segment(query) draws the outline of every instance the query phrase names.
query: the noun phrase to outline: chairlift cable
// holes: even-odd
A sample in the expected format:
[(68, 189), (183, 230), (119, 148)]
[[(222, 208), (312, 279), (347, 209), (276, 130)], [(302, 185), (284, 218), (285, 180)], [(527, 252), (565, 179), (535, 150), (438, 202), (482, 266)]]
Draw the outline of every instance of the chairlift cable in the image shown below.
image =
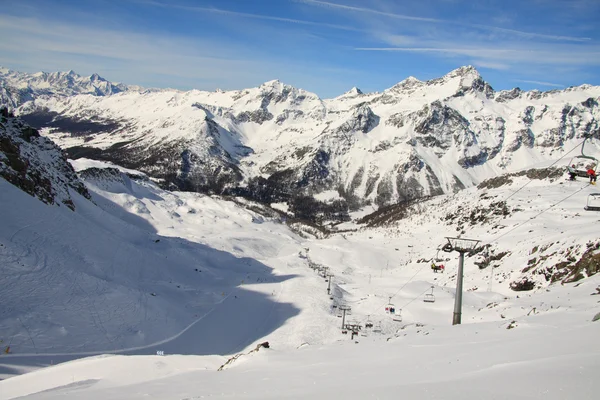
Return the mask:
[[(580, 146), (584, 145), (587, 139), (586, 137), (583, 141), (573, 148), (566, 153), (548, 167), (546, 168), (551, 168), (564, 158), (570, 153), (576, 149)], [(528, 177), (529, 181), (515, 191), (502, 201), (505, 201), (509, 199), (523, 189), (533, 181), (533, 179)]]
[[(571, 197), (591, 185), (589, 184), (580, 189), (540, 212), (534, 216), (512, 228), (508, 231), (488, 241), (482, 241), (481, 245), (493, 242), (510, 233), (526, 223), (532, 220)], [(389, 299), (388, 303), (384, 302), (373, 311), (372, 314), (379, 310), (391, 301), (391, 299), (397, 295), (402, 289), (416, 277), (416, 275), (422, 271), (426, 264), (418, 269), (415, 274), (398, 289)], [(588, 138), (587, 136), (583, 141), (564, 154), (547, 168), (549, 168), (554, 166), (569, 154), (580, 146), (584, 144)], [(531, 183), (534, 179), (529, 178), (529, 181), (515, 191), (503, 200), (505, 201), (512, 197)], [(400, 311), (425, 294), (431, 288), (428, 288), (403, 306)], [(438, 249), (435, 257), (440, 253)]]
[(521, 226), (527, 223), (556, 206), (578, 193), (590, 186), (589, 182), (588, 184), (582, 187), (578, 190), (574, 192), (547, 208), (530, 218), (518, 224), (509, 230), (494, 238), (490, 240), (486, 241), (482, 241), (482, 245), (487, 244), (494, 242), (512, 232)]

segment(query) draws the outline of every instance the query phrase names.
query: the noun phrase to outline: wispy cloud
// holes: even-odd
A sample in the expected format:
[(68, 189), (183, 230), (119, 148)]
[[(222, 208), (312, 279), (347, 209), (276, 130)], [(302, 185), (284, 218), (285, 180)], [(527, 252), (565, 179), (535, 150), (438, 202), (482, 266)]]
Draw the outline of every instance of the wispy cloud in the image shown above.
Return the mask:
[(314, 90), (319, 87), (328, 88), (335, 87), (340, 92), (347, 87), (338, 80), (340, 75), (327, 70), (328, 65), (319, 65), (298, 61), (292, 64), (247, 46), (210, 39), (109, 29), (66, 23), (48, 18), (43, 19), (17, 17), (0, 14), (0, 36), (13, 39), (0, 41), (0, 65), (15, 65), (25, 71), (54, 70), (64, 70), (73, 69), (80, 73), (89, 74), (96, 72), (101, 74), (110, 73), (109, 79), (147, 86), (212, 89), (239, 89), (277, 78), (287, 81), (297, 86)]
[(315, 0), (296, 0), (297, 2), (302, 3), (343, 10), (363, 13), (367, 13), (382, 16), (398, 19), (414, 21), (427, 22), (441, 23), (446, 21), (438, 19), (433, 18), (421, 17), (399, 14), (375, 10), (375, 9), (351, 6), (328, 2)]
[(536, 85), (552, 87), (564, 87), (565, 85), (554, 83), (546, 82), (531, 80), (514, 80), (515, 82), (519, 82), (532, 84)]
[(442, 24), (455, 25), (503, 33), (528, 38), (536, 38), (557, 41), (588, 42), (592, 38), (584, 37), (578, 37), (559, 35), (552, 35), (504, 28), (491, 25), (481, 24), (473, 24), (452, 20), (425, 17), (421, 17), (382, 11), (371, 8), (351, 6), (335, 3), (317, 0), (293, 0), (305, 4), (342, 10), (346, 11), (364, 13), (397, 19), (422, 22)]
[(600, 65), (600, 47), (596, 46), (593, 48), (583, 48), (567, 46), (551, 46), (532, 48), (509, 48), (469, 47), (451, 47), (452, 43), (447, 46), (433, 47), (381, 47), (355, 48), (356, 51), (398, 52), (417, 53), (434, 53), (460, 55), (477, 58), (481, 61), (488, 60), (495, 60), (504, 64), (510, 63), (541, 64), (570, 65), (586, 65), (595, 66)]
[(348, 31), (361, 31), (355, 27), (312, 21), (274, 16), (260, 14), (246, 13), (210, 7), (180, 5), (172, 3), (164, 3), (151, 0), (132, 0), (137, 3), (151, 6), (174, 9), (202, 13), (210, 13), (238, 17), (263, 20), (301, 25), (315, 26)]

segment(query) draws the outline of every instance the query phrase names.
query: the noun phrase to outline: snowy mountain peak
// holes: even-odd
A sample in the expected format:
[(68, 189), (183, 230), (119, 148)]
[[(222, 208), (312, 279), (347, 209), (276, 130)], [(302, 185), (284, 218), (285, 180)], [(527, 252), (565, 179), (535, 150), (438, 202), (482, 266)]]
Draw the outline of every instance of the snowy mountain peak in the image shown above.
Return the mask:
[(286, 87), (291, 87), (288, 85), (286, 85), (276, 78), (275, 80), (268, 81), (260, 85), (259, 88), (263, 89), (272, 90), (276, 90), (280, 91), (284, 89)]
[(363, 95), (363, 93), (359, 88), (355, 87), (353, 87), (353, 88), (341, 95), (336, 98), (337, 99), (354, 98)]
[(477, 77), (481, 77), (481, 76), (475, 67), (471, 65), (467, 65), (469, 66), (462, 66), (456, 69), (451, 71), (447, 74), (444, 76), (449, 78), (460, 77), (472, 76)]
[(64, 97), (82, 94), (90, 94), (94, 96), (106, 96), (127, 91), (134, 91), (139, 92), (145, 89), (135, 86), (130, 86), (118, 83), (110, 82), (95, 73), (88, 77), (84, 77), (71, 70), (64, 72), (38, 72), (32, 74), (14, 71), (7, 68), (0, 68), (0, 101), (10, 109), (14, 109), (27, 102), (41, 96), (55, 96)]
[(106, 82), (107, 81), (96, 73), (93, 73), (89, 78), (89, 80), (93, 82), (96, 81)]
[(421, 86), (425, 83), (412, 76), (409, 76), (409, 77), (403, 80), (395, 85), (391, 88), (388, 90), (395, 91), (402, 91), (416, 88)]
[(468, 92), (477, 92), (481, 93), (490, 99), (494, 97), (495, 93), (492, 87), (485, 81), (483, 79), (475, 67), (470, 65), (458, 68), (450, 72), (441, 78), (432, 80), (427, 82), (428, 84), (443, 85), (447, 84), (452, 86), (457, 85), (455, 96), (461, 96)]

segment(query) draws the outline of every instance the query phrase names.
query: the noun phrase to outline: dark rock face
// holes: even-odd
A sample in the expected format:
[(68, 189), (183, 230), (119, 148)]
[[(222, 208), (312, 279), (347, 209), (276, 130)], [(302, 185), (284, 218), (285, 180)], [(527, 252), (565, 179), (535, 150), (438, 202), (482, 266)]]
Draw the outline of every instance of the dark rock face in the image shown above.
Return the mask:
[(450, 148), (452, 144), (452, 138), (460, 139), (462, 137), (472, 136), (473, 134), (469, 127), (469, 122), (455, 110), (446, 105), (443, 105), (441, 102), (437, 101), (425, 106), (415, 114), (411, 116), (419, 121), (415, 127), (415, 131), (421, 135), (417, 137), (417, 142), (426, 147), (437, 147), (446, 150)]
[(62, 203), (74, 211), (74, 205), (71, 197), (70, 190), (75, 191), (89, 200), (91, 197), (84, 185), (79, 179), (60, 148), (47, 138), (40, 136), (38, 131), (28, 126), (3, 108), (0, 112), (0, 176), (29, 194), (48, 204)]
[(523, 93), (521, 89), (518, 87), (508, 91), (502, 91), (497, 94), (495, 100), (498, 102), (503, 103), (513, 99), (517, 98)]
[(29, 125), (38, 129), (44, 127), (56, 129), (68, 132), (74, 136), (84, 136), (98, 133), (116, 131), (123, 127), (123, 123), (118, 121), (110, 120), (79, 118), (71, 118), (59, 115), (58, 113), (45, 109), (39, 109), (27, 114), (22, 115), (20, 118)]
[(338, 132), (346, 134), (353, 132), (361, 132), (366, 134), (379, 124), (379, 117), (375, 115), (369, 106), (365, 103), (360, 103), (354, 110), (350, 119), (345, 122), (338, 128)]

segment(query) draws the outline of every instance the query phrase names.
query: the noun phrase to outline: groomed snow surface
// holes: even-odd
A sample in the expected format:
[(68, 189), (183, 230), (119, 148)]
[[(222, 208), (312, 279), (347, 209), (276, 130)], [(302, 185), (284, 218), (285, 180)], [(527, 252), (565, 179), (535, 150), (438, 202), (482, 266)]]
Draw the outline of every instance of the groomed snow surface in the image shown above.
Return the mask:
[[(445, 236), (457, 236), (457, 225), (443, 222), (444, 215), (474, 206), (483, 193), (474, 188), (423, 203), (423, 211), (390, 227), (365, 229), (348, 222), (343, 229), (361, 229), (320, 239), (299, 236), (278, 218), (267, 218), (232, 202), (193, 193), (164, 192), (148, 181), (134, 181), (123, 175), (110, 179), (86, 180), (95, 204), (73, 194), (77, 211), (44, 204), (0, 179), (1, 220), (0, 231), (0, 345), (10, 345), (10, 354), (0, 355), (0, 382), (0, 399), (198, 399), (203, 398), (278, 399), (282, 398), (417, 399), (592, 399), (600, 361), (600, 321), (591, 321), (600, 310), (597, 275), (571, 284), (550, 284), (529, 292), (512, 292), (507, 285), (521, 273), (536, 246), (579, 247), (598, 238), (600, 214), (583, 211), (586, 195), (597, 190), (584, 182), (534, 181), (507, 200), (508, 205), (522, 210), (487, 224), (467, 226), (465, 236), (480, 239), (510, 253), (491, 274), (491, 267), (481, 270), (466, 258), (462, 325), (451, 326), (458, 253), (436, 253)], [(494, 201), (506, 199), (528, 181), (523, 177), (504, 187), (485, 191)], [(340, 304), (352, 307), (345, 321), (364, 325), (359, 335), (341, 334)], [(434, 274), (423, 259), (445, 257), (446, 274)], [(333, 277), (329, 283), (309, 266), (326, 265)], [(390, 296), (401, 322), (384, 312)], [(245, 353), (220, 371), (217, 371), (233, 354)], [(434, 304), (422, 301), (433, 285)], [(265, 340), (271, 347), (248, 353)], [(563, 199), (559, 205), (530, 219)]]

